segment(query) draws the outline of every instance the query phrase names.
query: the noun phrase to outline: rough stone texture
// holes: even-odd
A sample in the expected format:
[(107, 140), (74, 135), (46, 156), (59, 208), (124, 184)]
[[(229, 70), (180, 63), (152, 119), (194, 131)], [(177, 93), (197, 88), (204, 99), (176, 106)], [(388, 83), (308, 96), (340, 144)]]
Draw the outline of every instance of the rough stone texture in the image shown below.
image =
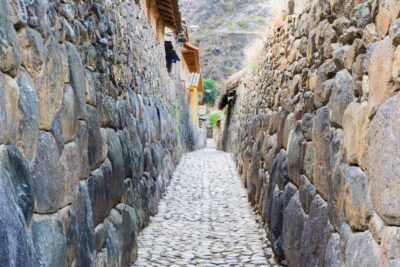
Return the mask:
[[(400, 2), (395, 0), (340, 0), (318, 1), (286, 0), (282, 3), (287, 8), (287, 12), (278, 25), (265, 34), (265, 41), (256, 61), (257, 70), (248, 69), (235, 76), (236, 87), (229, 89), (230, 94), (236, 93), (231, 116), (236, 119), (230, 122), (229, 132), (223, 134), (230, 142), (226, 150), (232, 153), (239, 170), (243, 178), (247, 178), (248, 169), (254, 155), (261, 154), (258, 175), (264, 182), (259, 184), (261, 197), (253, 206), (259, 208), (277, 260), (286, 262), (289, 266), (298, 264), (299, 255), (285, 243), (285, 231), (296, 237), (302, 230), (300, 266), (396, 266), (400, 261), (400, 249), (388, 256), (381, 242), (384, 228), (386, 224), (397, 229), (400, 225), (399, 168), (399, 96), (400, 22)], [(301, 231), (299, 224), (282, 221), (282, 214), (292, 218), (285, 205), (293, 209), (293, 203), (287, 199), (298, 191), (300, 207), (308, 218)], [(277, 169), (277, 153), (285, 156)], [(257, 143), (260, 135), (264, 136), (263, 145), (247, 145)], [(355, 238), (367, 234), (373, 237)], [(287, 180), (283, 177), (288, 177), (290, 182), (286, 188)], [(345, 250), (350, 241), (351, 249)], [(254, 120), (261, 120), (260, 125)]]
[(67, 263), (67, 241), (65, 236), (64, 236), (61, 222), (53, 216), (43, 215), (34, 215), (32, 222), (32, 235), (40, 260), (44, 266), (60, 266), (64, 267), (68, 266)]
[[(148, 21), (146, 11), (137, 5), (138, 1), (66, 1), (56, 2), (44, 0), (14, 1), (0, 0), (0, 244), (0, 266), (130, 266), (137, 257), (137, 232), (149, 223), (151, 214), (157, 212), (157, 205), (182, 154), (195, 148), (196, 137), (189, 118), (187, 95), (176, 75), (169, 74), (166, 68), (164, 43), (157, 40), (155, 31)], [(122, 224), (114, 225), (109, 213), (116, 208), (123, 218)], [(145, 150), (151, 155), (145, 166)]]
[(346, 217), (351, 227), (355, 230), (364, 230), (368, 228), (368, 221), (371, 215), (371, 202), (370, 202), (368, 189), (367, 187), (369, 183), (368, 178), (362, 171), (359, 167), (350, 167), (347, 171), (345, 182), (346, 193), (345, 196), (345, 203)]
[(386, 37), (385, 39), (374, 44), (372, 46), (370, 53), (370, 58), (368, 67), (369, 79), (368, 101), (371, 110), (376, 111), (377, 108), (387, 100), (390, 96), (394, 94), (395, 89), (393, 85), (392, 78), (392, 71), (394, 52), (394, 48), (390, 38)]
[(18, 70), (21, 61), (20, 56), (20, 44), (16, 34), (15, 28), (14, 28), (10, 19), (10, 6), (6, 0), (2, 0), (0, 3), (0, 48), (0, 72), (7, 73), (13, 76), (15, 76)]
[(39, 213), (49, 213), (54, 212), (63, 206), (63, 197), (64, 199), (63, 191), (64, 189), (61, 181), (59, 155), (56, 143), (52, 135), (46, 132), (40, 132), (35, 159), (31, 162), (30, 168), (32, 175), (32, 182), (35, 199), (35, 211)]
[(346, 266), (354, 267), (359, 266), (379, 266), (379, 261), (380, 257), (379, 252), (378, 245), (373, 239), (370, 233), (367, 231), (365, 232), (352, 234), (349, 239), (346, 246), (345, 258), (346, 262)]
[(325, 255), (326, 247), (332, 231), (333, 230), (329, 223), (327, 211), (327, 205), (318, 194), (314, 199), (311, 205), (309, 215), (304, 227), (304, 231), (302, 232), (301, 243), (301, 247), (300, 266), (322, 266), (325, 259)]
[(348, 104), (353, 100), (354, 96), (353, 91), (351, 87), (352, 77), (347, 70), (342, 70), (336, 74), (335, 81), (335, 85), (332, 91), (329, 101), (328, 106), (330, 110), (330, 117), (331, 123), (335, 126), (342, 127), (342, 121), (343, 115), (346, 109)]
[(331, 155), (332, 151), (331, 144), (331, 137), (332, 135), (329, 120), (329, 108), (325, 107), (326, 108), (319, 109), (314, 120), (313, 131), (313, 182), (317, 190), (325, 200), (328, 196), (328, 183), (330, 178), (331, 172)]
[[(27, 194), (30, 190), (27, 177), (19, 175), (25, 171), (24, 163), (21, 159), (22, 157), (15, 154), (17, 150), (11, 147), (0, 146), (0, 163), (2, 167), (0, 169), (0, 211), (2, 215), (0, 218), (0, 236), (1, 240), (0, 253), (0, 265), (5, 266), (40, 266), (38, 255), (28, 228), (32, 208), (25, 204), (33, 205), (33, 202), (27, 203), (32, 196)], [(14, 169), (19, 166), (22, 169)]]
[(287, 263), (290, 266), (302, 266), (300, 262), (301, 258), (301, 234), (304, 229), (304, 225), (307, 219), (307, 218), (302, 208), (299, 198), (299, 194), (294, 195), (285, 209), (283, 215), (283, 239), (286, 259), (288, 260)]
[(371, 126), (368, 130), (367, 137), (368, 142), (367, 155), (367, 172), (371, 182), (371, 196), (373, 205), (377, 212), (387, 223), (400, 225), (400, 208), (397, 204), (400, 199), (397, 188), (398, 184), (397, 179), (399, 178), (400, 168), (399, 157), (397, 157), (400, 145), (399, 138), (399, 125), (397, 122), (400, 118), (400, 113), (398, 107), (400, 103), (400, 95), (396, 95), (383, 104), (371, 122)]
[(221, 265), (244, 266), (275, 266), (268, 262), (266, 256), (272, 256), (271, 248), (264, 250), (262, 242), (266, 240), (265, 231), (255, 221), (255, 217), (247, 200), (245, 190), (241, 187), (240, 180), (236, 173), (233, 162), (229, 154), (217, 151), (212, 146), (186, 155), (183, 158), (176, 171), (164, 199), (160, 203), (159, 212), (152, 220), (151, 224), (139, 235), (139, 257), (133, 266), (147, 266), (151, 265), (162, 266), (212, 266)]
[(324, 266), (329, 267), (337, 267), (341, 266), (342, 258), (341, 260), (340, 243), (340, 238), (339, 234), (335, 233), (333, 234), (332, 234), (329, 240), (326, 248)]
[(358, 164), (364, 167), (364, 159), (365, 148), (364, 144), (366, 140), (367, 129), (369, 124), (368, 115), (368, 105), (366, 101), (361, 104), (355, 102), (351, 102), (348, 106), (344, 114), (343, 119), (344, 140), (346, 149), (347, 159), (348, 164)]
[(45, 130), (50, 130), (51, 124), (62, 101), (63, 95), (64, 83), (69, 81), (66, 50), (64, 45), (58, 43), (55, 36), (53, 35), (45, 46), (43, 74), (40, 78), (40, 82), (38, 88), (39, 107), (40, 115), (40, 129)]

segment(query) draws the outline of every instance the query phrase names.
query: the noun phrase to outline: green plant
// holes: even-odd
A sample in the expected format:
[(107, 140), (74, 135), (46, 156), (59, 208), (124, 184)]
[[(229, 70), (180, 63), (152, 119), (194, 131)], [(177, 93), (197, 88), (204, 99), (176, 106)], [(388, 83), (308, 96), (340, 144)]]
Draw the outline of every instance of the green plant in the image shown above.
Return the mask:
[(227, 23), (227, 28), (231, 30), (232, 28), (233, 30), (233, 22), (230, 20), (228, 20)]
[(217, 89), (217, 84), (215, 80), (211, 79), (204, 79), (203, 82), (204, 99), (204, 103), (212, 106), (215, 105), (218, 96)]
[(173, 104), (173, 111), (176, 125), (175, 126), (175, 131), (178, 135), (180, 133), (180, 129), (179, 125), (180, 121), (180, 112), (177, 101), (175, 99), (175, 102)]
[(244, 19), (242, 21), (241, 19), (238, 23), (239, 27), (243, 29), (248, 29), (249, 27), (249, 21)]
[(251, 19), (252, 21), (253, 22), (257, 24), (264, 24), (266, 21), (265, 17), (260, 16), (256, 16)]
[(218, 112), (214, 112), (209, 115), (208, 121), (208, 125), (213, 128), (215, 128), (217, 124), (221, 117), (221, 114)]
[(230, 12), (232, 12), (234, 10), (235, 6), (236, 5), (232, 2), (234, 1), (227, 1), (223, 4), (225, 5), (225, 9)]

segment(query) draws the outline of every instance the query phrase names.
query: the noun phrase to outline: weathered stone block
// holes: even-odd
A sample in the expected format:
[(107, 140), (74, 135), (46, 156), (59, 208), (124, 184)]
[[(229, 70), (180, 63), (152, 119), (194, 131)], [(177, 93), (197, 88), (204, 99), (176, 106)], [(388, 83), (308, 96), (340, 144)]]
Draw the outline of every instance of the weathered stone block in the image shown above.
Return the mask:
[(67, 42), (66, 47), (68, 58), (69, 73), (70, 77), (70, 82), (75, 94), (78, 119), (85, 119), (85, 110), (86, 106), (85, 95), (86, 91), (88, 91), (87, 86), (88, 88), (88, 81), (86, 80), (85, 73), (82, 63), (82, 61), (75, 47), (71, 43)]
[(3, 183), (13, 196), (13, 200), (17, 204), (25, 219), (27, 225), (29, 225), (33, 212), (34, 198), (31, 183), (32, 178), (28, 168), (28, 164), (15, 146), (10, 146), (0, 145), (0, 166)]
[(33, 240), (39, 256), (40, 260), (44, 266), (58, 266), (67, 267), (67, 242), (66, 238), (63, 233), (62, 223), (55, 216), (41, 215), (34, 215), (32, 222), (32, 234)]
[(45, 50), (43, 72), (40, 78), (39, 84), (37, 88), (39, 101), (40, 121), (40, 129), (46, 130), (50, 130), (51, 124), (55, 116), (55, 115), (61, 104), (63, 95), (64, 83), (69, 82), (67, 55), (65, 47), (59, 43), (53, 34), (45, 46)]
[(301, 266), (300, 264), (301, 250), (300, 252), (301, 244), (301, 237), (307, 217), (302, 209), (299, 198), (299, 194), (295, 194), (290, 201), (288, 205), (283, 212), (283, 239), (286, 261), (289, 266)]
[(379, 266), (380, 257), (378, 244), (374, 241), (369, 231), (364, 231), (366, 232), (356, 233), (351, 235), (347, 243), (345, 257), (346, 266), (352, 267), (363, 266)]
[(310, 182), (306, 176), (302, 175), (300, 178), (299, 193), (299, 199), (301, 203), (303, 210), (308, 214), (309, 214), (309, 210), (312, 202), (316, 194), (316, 191), (312, 183), (310, 183)]
[(398, 94), (384, 103), (378, 110), (370, 125), (367, 135), (367, 156), (366, 165), (367, 173), (371, 183), (371, 196), (373, 205), (379, 215), (389, 224), (400, 225), (400, 206), (396, 204), (400, 202), (399, 188), (400, 184), (400, 158), (396, 156), (400, 148), (400, 125), (397, 123), (400, 119), (400, 112), (398, 108), (400, 104), (400, 95)]
[(95, 235), (92, 217), (92, 208), (89, 193), (86, 182), (80, 182), (76, 187), (76, 194), (75, 199), (73, 205), (76, 211), (77, 231), (77, 249), (75, 263), (76, 266), (94, 266), (96, 246), (95, 245)]
[(350, 167), (347, 171), (345, 182), (346, 191), (345, 200), (345, 204), (346, 216), (347, 220), (352, 228), (356, 230), (364, 230), (368, 228), (368, 221), (371, 215), (371, 209), (372, 209), (368, 193), (368, 188), (369, 184), (368, 177), (364, 174), (360, 168), (356, 167)]
[(380, 266), (398, 266), (399, 255), (400, 245), (400, 235), (399, 228), (397, 227), (385, 227), (382, 232), (382, 237), (380, 249), (379, 253), (380, 255)]
[(335, 233), (333, 233), (330, 238), (329, 240), (326, 248), (324, 266), (329, 267), (337, 267), (341, 266), (342, 259), (340, 249), (340, 238), (339, 234)]
[(296, 122), (295, 114), (293, 113), (291, 113), (286, 117), (283, 130), (283, 146), (286, 150), (288, 146), (289, 137), (291, 130), (295, 128), (294, 127)]
[(32, 174), (32, 182), (35, 199), (35, 211), (39, 213), (49, 213), (54, 212), (65, 205), (64, 198), (64, 189), (60, 173), (60, 169), (59, 154), (56, 143), (52, 135), (46, 132), (39, 132), (39, 139), (37, 147), (37, 152), (35, 157), (30, 165), (30, 169)]
[(121, 252), (120, 257), (121, 266), (130, 266), (137, 259), (138, 253), (138, 222), (136, 212), (133, 208), (125, 204), (119, 204), (116, 208), (121, 215), (122, 219), (122, 224), (117, 227), (119, 235)]
[(353, 101), (354, 97), (354, 93), (351, 87), (352, 80), (352, 76), (350, 74), (347, 70), (342, 70), (336, 74), (335, 81), (335, 85), (333, 88), (331, 95), (329, 99), (328, 107), (330, 108), (330, 118), (332, 125), (340, 127), (342, 126), (343, 115), (349, 103)]
[(20, 90), (20, 96), (18, 102), (18, 108), (22, 115), (20, 120), (18, 129), (17, 134), (17, 140), (16, 144), (19, 148), (24, 156), (28, 162), (32, 160), (36, 151), (39, 133), (39, 113), (38, 98), (36, 88), (33, 81), (25, 71), (21, 71), (18, 77), (18, 83)]
[(331, 144), (331, 133), (329, 115), (329, 107), (324, 107), (318, 110), (314, 120), (313, 131), (313, 182), (317, 190), (322, 196), (325, 200), (328, 196), (328, 182), (330, 178), (331, 172), (331, 155), (332, 151)]
[(21, 61), (20, 54), (20, 45), (14, 27), (10, 18), (10, 14), (8, 1), (4, 0), (0, 2), (0, 34), (1, 38), (0, 47), (0, 71), (14, 76), (16, 75)]
[(371, 46), (370, 51), (370, 55), (368, 71), (369, 75), (369, 93), (368, 102), (370, 106), (371, 113), (375, 112), (379, 106), (385, 102), (389, 97), (393, 95), (395, 89), (392, 83), (392, 73), (394, 52), (394, 48), (390, 39), (391, 38), (387, 37), (383, 40), (375, 43)]
[(318, 194), (314, 199), (312, 203), (310, 208), (310, 212), (306, 223), (305, 224), (301, 239), (301, 247), (300, 266), (323, 266), (325, 258), (325, 253), (328, 242), (332, 231), (332, 227), (329, 223), (327, 209), (327, 205)]
[(86, 121), (88, 129), (88, 158), (90, 169), (93, 170), (100, 166), (101, 162), (104, 160), (103, 155), (103, 150), (105, 150), (103, 139), (102, 135), (101, 135), (99, 118), (97, 110), (93, 107), (87, 104), (86, 109)]
[(368, 103), (364, 102), (361, 104), (354, 102), (350, 103), (345, 112), (343, 118), (344, 141), (346, 150), (347, 158), (347, 162), (350, 164), (359, 164), (364, 167), (364, 155), (366, 147), (365, 145), (367, 130), (369, 123), (368, 114), (369, 110)]
[(70, 85), (66, 85), (64, 89), (64, 94), (62, 102), (60, 109), (60, 124), (64, 143), (68, 143), (75, 139), (77, 133), (78, 127), (78, 116), (76, 99), (74, 91)]
[(15, 189), (10, 180), (9, 174), (2, 167), (0, 170), (0, 214), (1, 212), (0, 221), (0, 233), (2, 245), (0, 247), (0, 265), (5, 266), (40, 266), (39, 259), (29, 231), (27, 225), (24, 215), (18, 204), (18, 200), (15, 199), (13, 193)]
[(0, 125), (3, 125), (0, 128), (0, 143), (4, 144), (11, 143), (15, 143), (17, 134), (19, 118), (18, 117), (18, 103), (20, 96), (20, 89), (16, 81), (9, 76), (4, 74), (0, 73)]
[(303, 168), (304, 157), (306, 148), (306, 142), (300, 128), (300, 124), (297, 124), (294, 130), (291, 131), (289, 139), (289, 143), (287, 151), (287, 159), (289, 179), (297, 186), (301, 185), (300, 184), (300, 175)]
[(400, 4), (398, 1), (394, 0), (383, 0), (379, 2), (379, 10), (376, 19), (377, 32), (380, 37), (383, 38), (387, 33), (391, 22), (398, 17), (400, 9)]
[[(28, 28), (20, 30), (18, 34), (21, 44), (21, 52), (22, 64), (28, 72), (33, 78), (38, 78), (39, 75), (44, 62), (43, 63), (45, 49), (44, 47), (43, 40), (39, 32), (33, 29)], [(17, 2), (22, 2), (20, 1), (14, 1)]]

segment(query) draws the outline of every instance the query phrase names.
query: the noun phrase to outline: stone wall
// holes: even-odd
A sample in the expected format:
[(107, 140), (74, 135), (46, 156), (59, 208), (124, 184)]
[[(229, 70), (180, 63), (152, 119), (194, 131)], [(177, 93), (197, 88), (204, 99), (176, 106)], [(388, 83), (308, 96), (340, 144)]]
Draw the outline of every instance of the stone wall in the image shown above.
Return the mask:
[(193, 148), (195, 143), (189, 117), (186, 91), (166, 72), (164, 46), (155, 40), (155, 33), (147, 22), (144, 12), (131, 0), (94, 1), (0, 0), (0, 266), (128, 266), (137, 258), (138, 242), (138, 231), (148, 224), (150, 215), (157, 213), (157, 204), (182, 153)]
[[(238, 88), (233, 120), (231, 124), (229, 150), (233, 153), (243, 181), (247, 187), (249, 200), (257, 207), (262, 216), (276, 256), (290, 266), (400, 266), (400, 260), (400, 153), (400, 93), (400, 21), (399, 16), (400, 2), (396, 0), (342, 0), (320, 0), (316, 1), (290, 1), (291, 10), (280, 25), (268, 36), (260, 69), (255, 76), (244, 80), (243, 88)], [(295, 8), (299, 2), (302, 6)]]

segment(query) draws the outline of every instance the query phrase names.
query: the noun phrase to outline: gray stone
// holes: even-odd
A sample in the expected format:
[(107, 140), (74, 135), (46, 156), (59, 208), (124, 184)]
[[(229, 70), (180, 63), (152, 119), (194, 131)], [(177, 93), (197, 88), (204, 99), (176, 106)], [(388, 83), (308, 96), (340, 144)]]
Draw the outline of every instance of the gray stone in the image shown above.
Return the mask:
[(29, 231), (25, 219), (24, 215), (17, 203), (18, 200), (15, 200), (13, 192), (15, 192), (9, 174), (5, 169), (1, 168), (0, 173), (0, 237), (2, 245), (0, 247), (0, 266), (40, 266), (39, 259)]
[(61, 209), (58, 213), (58, 215), (62, 223), (64, 231), (64, 236), (66, 237), (67, 243), (67, 252), (68, 266), (71, 266), (76, 257), (76, 253), (78, 246), (78, 229), (76, 213), (72, 206), (68, 206), (66, 207)]
[(125, 177), (124, 169), (124, 165), (123, 154), (121, 145), (120, 141), (118, 137), (118, 133), (111, 129), (107, 129), (107, 140), (108, 152), (107, 156), (111, 163), (112, 167), (112, 176), (115, 193), (114, 191), (113, 203), (115, 204), (118, 203), (121, 197), (123, 186), (123, 181)]
[(59, 154), (56, 143), (52, 135), (46, 132), (40, 132), (36, 156), (30, 165), (30, 169), (32, 174), (32, 180), (35, 202), (35, 211), (39, 213), (49, 213), (57, 211), (60, 208), (64, 206), (64, 196), (63, 194), (64, 190), (60, 175), (60, 171)]
[(0, 122), (2, 126), (0, 129), (0, 143), (6, 144), (15, 142), (17, 137), (18, 125), (19, 120), (18, 115), (18, 103), (20, 96), (20, 89), (16, 81), (9, 76), (1, 73), (0, 74)]
[(316, 191), (312, 183), (310, 183), (310, 182), (306, 176), (302, 175), (300, 178), (299, 193), (299, 197), (303, 210), (308, 214), (312, 202), (316, 194)]
[(138, 223), (137, 219), (136, 212), (133, 208), (125, 204), (119, 204), (116, 208), (122, 217), (122, 225), (116, 228), (119, 233), (120, 241), (121, 252), (120, 257), (121, 266), (128, 266), (132, 264), (137, 258), (138, 254)]
[(331, 133), (329, 115), (329, 107), (325, 107), (318, 109), (314, 120), (313, 131), (313, 179), (312, 179), (317, 191), (318, 191), (325, 200), (328, 196), (328, 182), (330, 178), (331, 172), (331, 147)]
[(342, 127), (342, 123), (343, 115), (349, 103), (353, 101), (354, 97), (354, 93), (351, 87), (352, 77), (347, 70), (342, 70), (336, 74), (335, 81), (335, 85), (330, 96), (328, 105), (330, 109), (330, 118), (332, 125)]
[(369, 183), (368, 178), (364, 173), (359, 167), (349, 167), (346, 174), (345, 183), (346, 192), (345, 197), (345, 202), (346, 218), (353, 230), (364, 230), (368, 229), (368, 222), (370, 218), (372, 209), (371, 204), (369, 197), (368, 190)]
[(296, 186), (300, 186), (300, 175), (303, 168), (303, 165), (306, 147), (306, 142), (300, 128), (300, 124), (297, 124), (294, 130), (292, 130), (289, 139), (289, 143), (287, 151), (287, 155), (288, 172), (289, 178)]
[(301, 266), (300, 264), (301, 250), (300, 252), (301, 244), (301, 237), (307, 217), (302, 209), (301, 204), (299, 198), (299, 194), (295, 194), (290, 201), (288, 205), (284, 210), (283, 215), (283, 238), (284, 246), (286, 261), (289, 266)]
[(64, 83), (69, 81), (67, 58), (66, 50), (64, 46), (58, 43), (56, 38), (53, 34), (45, 46), (45, 50), (43, 71), (41, 76), (39, 85), (37, 87), (39, 103), (40, 119), (40, 129), (46, 130), (50, 130), (51, 124), (62, 102)]
[(85, 98), (85, 94), (87, 90), (88, 83), (85, 76), (85, 72), (82, 63), (81, 59), (77, 50), (72, 44), (67, 42), (66, 47), (68, 58), (68, 62), (70, 79), (71, 85), (75, 93), (78, 119), (85, 119), (86, 111), (85, 113), (86, 103)]
[(88, 158), (90, 169), (92, 170), (96, 169), (100, 165), (103, 160), (103, 151), (105, 148), (103, 147), (104, 143), (100, 130), (100, 126), (97, 109), (87, 104), (86, 109), (86, 121), (88, 128), (88, 135), (89, 133), (88, 142)]
[(304, 227), (304, 231), (302, 232), (301, 243), (301, 247), (300, 266), (323, 266), (325, 258), (325, 253), (327, 244), (329, 240), (332, 230), (333, 230), (329, 223), (327, 209), (327, 205), (321, 197), (318, 194), (314, 199), (311, 205), (309, 214), (308, 219)]
[(15, 202), (24, 216), (27, 225), (29, 225), (33, 212), (34, 198), (32, 190), (31, 181), (32, 178), (28, 168), (28, 164), (15, 146), (8, 146), (0, 145), (0, 169), (2, 170), (3, 178), (3, 183), (5, 183), (8, 189), (11, 193)]
[[(18, 33), (21, 44), (22, 52), (21, 51), (22, 64), (30, 75), (35, 78), (37, 78), (40, 72), (44, 62), (44, 47), (43, 40), (39, 32), (33, 29), (29, 28), (25, 28)], [(20, 1), (14, 1), (17, 2), (22, 2)]]
[(34, 215), (32, 222), (32, 234), (33, 240), (37, 250), (40, 260), (44, 266), (54, 266), (67, 267), (67, 242), (66, 238), (63, 233), (63, 229), (61, 221), (52, 216), (44, 215)]
[(60, 109), (60, 124), (64, 143), (68, 143), (75, 139), (77, 133), (78, 127), (78, 113), (76, 99), (74, 91), (70, 85), (66, 85), (64, 88), (64, 94), (62, 102)]
[(325, 256), (324, 266), (329, 267), (338, 267), (342, 266), (341, 263), (342, 262), (340, 248), (340, 238), (339, 234), (335, 233), (333, 233), (330, 238), (327, 245), (326, 249)]
[(8, 1), (2, 0), (0, 3), (0, 71), (15, 76), (19, 67), (21, 61), (20, 54), (20, 45), (17, 37), (16, 32), (10, 19), (10, 15)]
[(80, 182), (76, 187), (76, 196), (73, 205), (76, 211), (77, 229), (77, 249), (75, 263), (76, 266), (89, 266), (87, 267), (95, 266), (95, 254), (96, 250), (95, 241), (95, 235), (92, 217), (92, 208), (88, 190), (87, 186), (85, 182)]
[(81, 164), (79, 156), (79, 150), (81, 149), (78, 144), (74, 141), (65, 145), (59, 161), (60, 171), (60, 175), (57, 179), (59, 182), (62, 189), (62, 194), (58, 193), (62, 205), (64, 206), (73, 201), (75, 193), (75, 188), (78, 184), (80, 180), (81, 172)]
[(379, 266), (379, 248), (377, 243), (373, 239), (369, 231), (358, 233), (353, 234), (348, 241), (346, 248), (346, 252), (345, 257), (346, 266), (352, 267), (361, 266)]
[(23, 115), (19, 123), (17, 142), (16, 144), (19, 148), (27, 161), (31, 161), (33, 158), (35, 153), (38, 140), (39, 132), (39, 113), (38, 98), (35, 87), (34, 83), (27, 73), (23, 71), (21, 71), (17, 81), (20, 88), (20, 96), (18, 102), (18, 107), (20, 111)]
[(368, 3), (364, 3), (359, 5), (355, 8), (355, 20), (357, 21), (357, 25), (359, 28), (363, 28), (370, 23), (373, 22), (373, 18), (371, 15), (371, 14)]
[(92, 171), (88, 179), (88, 188), (90, 196), (92, 207), (93, 221), (94, 225), (97, 225), (103, 221), (108, 215), (111, 209), (112, 205), (110, 202), (110, 193), (112, 193), (108, 191), (108, 186), (106, 178), (103, 173), (102, 169), (107, 168), (106, 166), (110, 167), (109, 171), (111, 172), (111, 167), (109, 160), (103, 164), (102, 168)]
[(389, 224), (400, 225), (400, 206), (396, 204), (400, 202), (399, 188), (400, 184), (398, 181), (400, 178), (400, 158), (396, 156), (400, 148), (400, 140), (399, 136), (400, 130), (397, 121), (400, 120), (400, 113), (398, 107), (400, 103), (400, 95), (397, 94), (382, 105), (376, 114), (371, 123), (367, 133), (367, 174), (371, 182), (371, 197), (373, 206), (382, 219)]
[(99, 114), (100, 126), (104, 128), (108, 128), (106, 127), (117, 129), (119, 128), (119, 124), (118, 113), (116, 107), (116, 103), (115, 99), (109, 96), (97, 93), (97, 98), (98, 112)]
[(27, 13), (25, 1), (21, 0), (17, 0), (19, 1), (12, 1), (9, 3), (10, 11), (10, 16), (15, 28), (20, 28), (24, 26), (27, 22)]

